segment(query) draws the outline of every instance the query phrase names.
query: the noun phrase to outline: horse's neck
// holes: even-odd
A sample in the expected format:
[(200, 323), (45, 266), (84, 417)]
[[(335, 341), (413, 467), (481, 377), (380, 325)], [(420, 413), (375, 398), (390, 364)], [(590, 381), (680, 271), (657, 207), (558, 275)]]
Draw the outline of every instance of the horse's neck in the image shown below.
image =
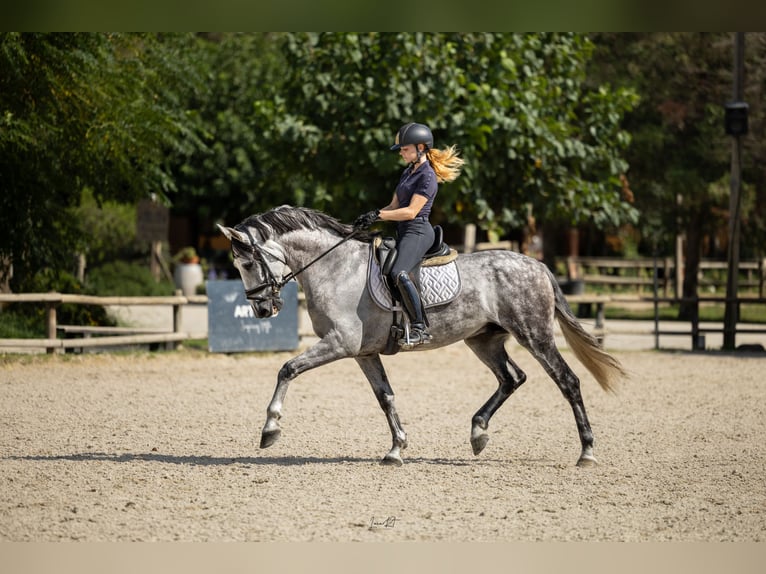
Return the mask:
[(364, 250), (360, 243), (352, 240), (344, 242), (342, 238), (330, 233), (318, 231), (309, 232), (293, 232), (283, 235), (279, 240), (284, 250), (286, 261), (292, 272), (297, 273), (302, 269), (307, 268), (298, 274), (297, 279), (304, 288), (315, 279), (323, 281), (327, 278), (328, 270), (336, 275), (348, 269), (349, 265), (353, 265), (352, 260)]
[[(279, 240), (285, 253), (286, 260), (292, 271), (296, 272), (307, 265), (313, 266), (312, 262), (320, 258), (324, 259), (329, 258), (337, 251), (343, 250), (350, 242), (337, 246), (344, 240), (336, 235), (321, 231), (303, 231), (301, 232), (291, 232), (283, 235)], [(324, 253), (329, 253), (325, 258)], [(332, 254), (327, 252), (332, 250)]]

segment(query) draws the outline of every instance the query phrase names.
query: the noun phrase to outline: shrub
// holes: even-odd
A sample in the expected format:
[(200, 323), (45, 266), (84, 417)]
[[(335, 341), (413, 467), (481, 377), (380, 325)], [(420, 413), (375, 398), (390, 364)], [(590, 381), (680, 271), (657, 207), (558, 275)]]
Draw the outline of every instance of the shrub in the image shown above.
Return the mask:
[(93, 295), (106, 296), (157, 296), (174, 295), (175, 287), (172, 282), (165, 280), (157, 282), (146, 265), (121, 261), (113, 261), (96, 268), (89, 272), (86, 283), (88, 292)]
[[(14, 338), (36, 338), (45, 336), (46, 314), (46, 305), (39, 303), (14, 303), (8, 305), (2, 312), (0, 324), (0, 336)], [(60, 304), (56, 310), (58, 323), (67, 324), (98, 326), (96, 325), (113, 326), (117, 323), (108, 316), (105, 309), (100, 305)], [(57, 272), (47, 269), (36, 274), (31, 280), (26, 283), (26, 292), (43, 293), (52, 291), (61, 293), (80, 294), (85, 293), (82, 284), (71, 274), (64, 272)]]

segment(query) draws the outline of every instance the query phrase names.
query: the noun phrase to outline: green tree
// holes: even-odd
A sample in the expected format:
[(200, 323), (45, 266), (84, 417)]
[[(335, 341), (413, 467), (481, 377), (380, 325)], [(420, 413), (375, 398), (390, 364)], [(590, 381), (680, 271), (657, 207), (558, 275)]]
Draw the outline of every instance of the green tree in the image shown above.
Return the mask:
[(235, 218), (282, 203), (312, 205), (349, 221), (361, 210), (389, 201), (401, 167), (397, 156), (388, 150), (395, 130), (405, 121), (418, 120), (432, 125), (438, 146), (457, 143), (467, 161), (462, 178), (444, 187), (435, 217), (442, 220), (480, 223), (484, 228), (503, 232), (522, 225), (528, 212), (551, 223), (573, 225), (589, 220), (603, 227), (635, 218), (635, 211), (622, 197), (623, 152), (630, 139), (620, 125), (636, 98), (629, 89), (587, 84), (585, 71), (593, 45), (579, 34), (162, 34), (37, 34), (1, 33), (0, 38), (0, 262), (4, 271), (13, 262), (16, 287), (42, 267), (69, 268), (72, 253), (87, 250), (89, 238), (72, 214), (88, 187), (95, 201), (129, 204), (154, 192), (172, 202), (176, 211), (202, 219)]
[[(277, 34), (228, 34), (204, 34), (181, 38), (183, 57), (194, 65), (199, 83), (182, 104), (195, 123), (197, 132), (204, 145), (196, 148), (192, 154), (176, 154), (173, 158), (173, 177), (179, 191), (172, 196), (174, 213), (189, 216), (195, 226), (200, 229), (202, 220), (238, 220), (251, 213), (281, 203), (296, 202), (270, 180), (269, 165), (279, 165), (280, 158), (275, 156), (264, 134), (268, 130), (257, 122), (254, 108), (255, 102), (278, 93), (283, 65), (276, 41)], [(180, 38), (168, 37), (163, 42), (178, 43)]]
[(742, 256), (750, 258), (766, 258), (766, 32), (745, 34), (745, 99), (749, 107), (749, 133), (743, 139), (743, 177), (748, 193), (744, 196), (751, 204), (744, 206), (742, 218)]
[(197, 141), (177, 94), (190, 85), (186, 61), (147, 34), (57, 34), (1, 33), (0, 38), (0, 242), (0, 274), (5, 275), (12, 263), (16, 287), (30, 286), (33, 274), (42, 268), (70, 269), (72, 253), (82, 249), (88, 238), (67, 210), (78, 205), (83, 187), (91, 187), (96, 200), (134, 201), (151, 193), (168, 194), (176, 187), (166, 166), (167, 153), (189, 153)]
[(257, 122), (277, 161), (270, 166), (270, 180), (289, 195), (348, 220), (363, 208), (388, 202), (398, 175), (398, 158), (387, 150), (398, 126), (408, 121), (422, 121), (433, 128), (437, 146), (457, 143), (467, 161), (463, 176), (443, 189), (435, 217), (458, 222), (479, 222), (484, 228), (505, 231), (522, 226), (530, 210), (540, 219), (574, 225), (589, 220), (602, 227), (634, 219), (636, 212), (622, 197), (623, 184), (620, 177), (628, 169), (622, 155), (630, 139), (621, 126), (622, 116), (637, 102), (632, 90), (587, 85), (585, 71), (593, 47), (585, 36), (573, 34), (324, 34), (288, 34), (280, 40), (287, 64), (284, 81), (273, 93), (255, 103)]
[(77, 228), (87, 231), (87, 237), (82, 243), (82, 254), (86, 256), (88, 268), (92, 268), (102, 264), (120, 259), (131, 259), (136, 253), (148, 254), (149, 244), (142, 245), (136, 235), (136, 205), (132, 203), (121, 203), (109, 200), (96, 201), (90, 188), (85, 187), (82, 192), (78, 205), (68, 210), (68, 216), (78, 223)]
[[(630, 178), (642, 216), (639, 224), (646, 246), (656, 245), (660, 253), (671, 254), (675, 235), (681, 233), (685, 236), (683, 297), (695, 297), (697, 292), (699, 264), (703, 249), (703, 240), (727, 226), (731, 146), (723, 125), (723, 104), (732, 98), (732, 34), (684, 33), (654, 33), (650, 34), (598, 34), (593, 39), (598, 48), (592, 62), (591, 77), (634, 88), (641, 96), (641, 104), (626, 116), (625, 126), (633, 134), (633, 143), (627, 155), (631, 167)], [(751, 105), (751, 133), (745, 140), (745, 181), (748, 194), (743, 215), (750, 231), (750, 239), (764, 236), (762, 214), (753, 193), (764, 199), (764, 162), (763, 68), (766, 45), (763, 34), (748, 37), (747, 56), (747, 98)]]

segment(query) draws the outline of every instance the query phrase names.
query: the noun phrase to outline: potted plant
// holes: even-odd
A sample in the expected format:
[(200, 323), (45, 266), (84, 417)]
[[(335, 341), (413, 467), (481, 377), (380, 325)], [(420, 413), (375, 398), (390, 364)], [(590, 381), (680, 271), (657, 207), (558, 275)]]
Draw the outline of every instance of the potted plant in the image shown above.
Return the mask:
[(174, 259), (177, 263), (188, 264), (199, 263), (200, 259), (194, 247), (189, 246), (181, 249), (176, 255)]
[(184, 296), (190, 296), (196, 293), (197, 286), (204, 282), (204, 276), (199, 257), (194, 247), (189, 246), (179, 250), (173, 259), (175, 263), (174, 278), (176, 287), (181, 290)]

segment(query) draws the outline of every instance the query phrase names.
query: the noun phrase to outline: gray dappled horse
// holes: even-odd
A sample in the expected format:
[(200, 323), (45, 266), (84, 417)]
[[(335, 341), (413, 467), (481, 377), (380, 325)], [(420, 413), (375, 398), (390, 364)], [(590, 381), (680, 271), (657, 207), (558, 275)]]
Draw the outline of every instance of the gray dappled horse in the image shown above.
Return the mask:
[[(290, 381), (305, 371), (344, 358), (353, 357), (364, 372), (389, 423), (394, 445), (381, 462), (385, 464), (402, 465), (401, 450), (408, 444), (394, 404), (394, 395), (380, 358), (389, 340), (392, 315), (375, 304), (366, 285), (371, 236), (322, 213), (305, 208), (283, 206), (249, 218), (233, 228), (220, 227), (232, 244), (234, 264), (239, 271), (256, 318), (274, 317), (282, 304), (278, 291), (293, 276), (305, 292), (307, 308), (318, 342), (282, 365), (261, 437), (261, 448), (269, 447), (279, 439), (281, 411)], [(500, 386), (473, 417), (470, 440), (474, 454), (478, 455), (488, 443), (487, 428), (492, 415), (526, 379), (526, 375), (509, 357), (504, 346), (510, 334), (537, 359), (557, 385), (573, 409), (582, 449), (577, 465), (595, 464), (592, 433), (580, 392), (580, 381), (561, 355), (554, 342), (554, 319), (558, 320), (564, 336), (572, 351), (605, 390), (612, 390), (614, 382), (626, 373), (618, 361), (599, 347), (597, 340), (583, 329), (569, 307), (553, 275), (543, 263), (516, 252), (495, 250), (460, 255), (456, 261), (462, 283), (462, 292), (454, 302), (428, 310), (433, 341), (428, 345), (414, 347), (417, 351), (435, 349), (462, 340), (496, 376)]]

